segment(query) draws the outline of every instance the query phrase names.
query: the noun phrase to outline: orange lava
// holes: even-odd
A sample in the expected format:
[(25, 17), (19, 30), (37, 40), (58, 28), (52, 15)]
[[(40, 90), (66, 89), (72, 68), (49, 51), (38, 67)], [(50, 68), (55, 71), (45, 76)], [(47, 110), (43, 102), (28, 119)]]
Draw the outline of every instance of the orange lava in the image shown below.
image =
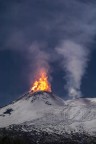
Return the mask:
[(44, 69), (40, 70), (40, 72), (38, 78), (36, 78), (34, 82), (30, 91), (34, 93), (34, 92), (41, 91), (46, 91), (51, 92), (51, 86), (49, 82), (48, 81), (48, 77), (46, 71)]

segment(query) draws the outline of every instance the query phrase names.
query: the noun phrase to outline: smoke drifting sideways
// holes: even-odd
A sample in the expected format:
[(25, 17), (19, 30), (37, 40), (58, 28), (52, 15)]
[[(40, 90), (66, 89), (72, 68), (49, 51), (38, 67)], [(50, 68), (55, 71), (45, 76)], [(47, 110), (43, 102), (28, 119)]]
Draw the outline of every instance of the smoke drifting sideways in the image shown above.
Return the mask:
[[(67, 84), (68, 96), (75, 97), (80, 97), (82, 94), (80, 89), (82, 78), (85, 73), (86, 68), (88, 64), (88, 62), (92, 48), (90, 46), (94, 41), (94, 37), (96, 33), (96, 2), (87, 0), (86, 2), (78, 0), (74, 0), (70, 1), (66, 0), (43, 0), (39, 2), (36, 0), (28, 0), (30, 1), (22, 0), (20, 2), (16, 1), (12, 2), (11, 0), (8, 2), (5, 0), (1, 3), (2, 7), (2, 13), (0, 13), (1, 30), (0, 37), (0, 42), (2, 42), (0, 49), (9, 49), (19, 51), (24, 54), (24, 57), (28, 58), (29, 64), (29, 76), (30, 84), (36, 74), (40, 69), (45, 68), (49, 76), (54, 69), (50, 63), (58, 61), (59, 65), (61, 65), (61, 69), (66, 72), (66, 78)], [(62, 57), (62, 61), (60, 61), (61, 59)]]

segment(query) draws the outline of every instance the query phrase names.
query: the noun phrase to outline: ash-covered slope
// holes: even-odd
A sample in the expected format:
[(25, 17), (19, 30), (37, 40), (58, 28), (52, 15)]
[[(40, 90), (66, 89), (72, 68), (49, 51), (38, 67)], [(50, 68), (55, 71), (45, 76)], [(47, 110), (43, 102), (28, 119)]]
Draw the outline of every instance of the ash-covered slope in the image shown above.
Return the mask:
[(13, 124), (17, 125), (16, 128), (18, 127), (24, 131), (29, 132), (33, 130), (46, 132), (50, 133), (54, 133), (61, 134), (65, 132), (65, 131), (70, 133), (71, 132), (73, 131), (78, 132), (82, 132), (84, 131), (88, 133), (92, 134), (96, 133), (96, 99), (92, 98), (93, 99), (83, 98), (72, 100), (64, 101), (58, 97), (54, 96), (52, 93), (46, 92), (38, 92), (33, 94), (28, 93), (16, 101), (9, 105), (0, 109), (0, 127), (7, 127), (10, 125), (12, 125), (8, 128), (12, 127)]

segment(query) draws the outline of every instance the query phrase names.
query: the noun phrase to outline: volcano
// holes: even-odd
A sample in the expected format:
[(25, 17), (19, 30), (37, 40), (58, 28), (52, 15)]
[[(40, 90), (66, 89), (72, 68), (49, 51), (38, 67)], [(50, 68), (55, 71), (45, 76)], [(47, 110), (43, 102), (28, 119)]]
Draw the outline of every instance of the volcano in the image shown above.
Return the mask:
[[(91, 140), (96, 140), (95, 138), (96, 130), (96, 99), (94, 98), (79, 98), (77, 99), (64, 101), (64, 100), (58, 97), (51, 92), (43, 91), (39, 91), (34, 93), (29, 92), (24, 95), (17, 100), (6, 106), (0, 109), (0, 137), (5, 134), (10, 136), (11, 134), (11, 138), (18, 136), (20, 137), (26, 135), (29, 141), (28, 144), (35, 143), (45, 143), (49, 144), (50, 143), (54, 143), (58, 142), (59, 143), (63, 141), (63, 143), (67, 140), (70, 142), (69, 140), (78, 140), (78, 137), (83, 137), (85, 141), (89, 140), (91, 136)], [(77, 144), (79, 143), (78, 141)]]

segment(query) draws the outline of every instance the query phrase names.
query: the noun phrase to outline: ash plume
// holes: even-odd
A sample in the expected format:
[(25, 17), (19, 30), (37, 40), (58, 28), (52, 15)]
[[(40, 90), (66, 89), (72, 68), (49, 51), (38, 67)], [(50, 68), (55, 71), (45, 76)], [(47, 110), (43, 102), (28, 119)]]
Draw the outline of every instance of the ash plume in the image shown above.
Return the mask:
[[(44, 51), (44, 47), (46, 47), (46, 44), (42, 43), (34, 42), (29, 48), (27, 51), (28, 53), (27, 54), (30, 65), (30, 69), (34, 70), (33, 71), (33, 73), (30, 73), (30, 80), (32, 80), (36, 77), (38, 77), (41, 70), (44, 70), (49, 77), (50, 77), (50, 67), (49, 63), (50, 59), (50, 55)], [(32, 62), (33, 60), (33, 64)]]

